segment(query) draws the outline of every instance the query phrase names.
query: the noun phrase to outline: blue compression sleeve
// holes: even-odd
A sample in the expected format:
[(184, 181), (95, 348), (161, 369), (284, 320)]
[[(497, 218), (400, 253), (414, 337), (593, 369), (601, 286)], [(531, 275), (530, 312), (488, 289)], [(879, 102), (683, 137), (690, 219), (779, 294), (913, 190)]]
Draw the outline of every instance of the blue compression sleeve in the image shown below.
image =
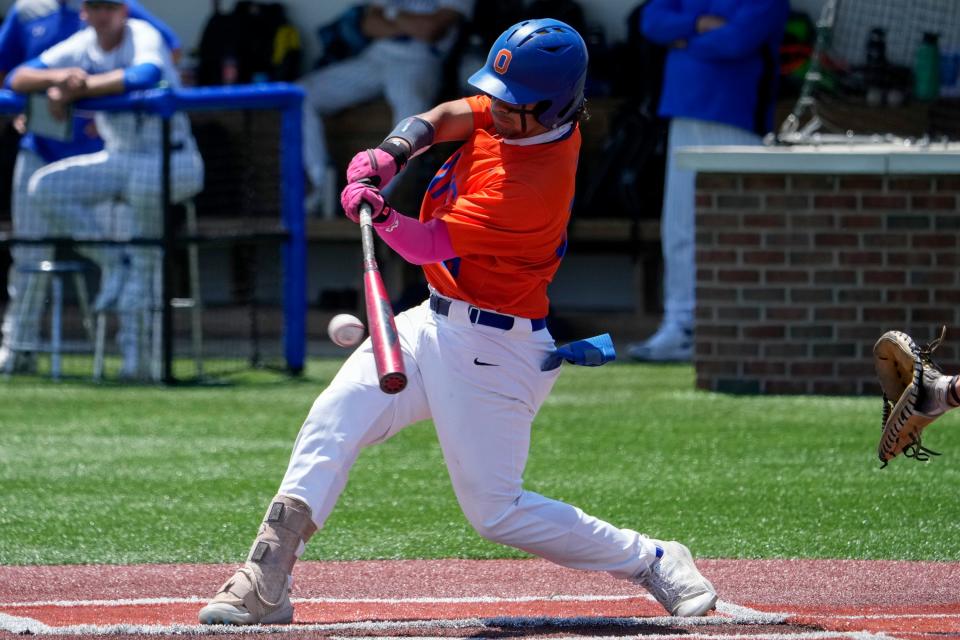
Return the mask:
[(133, 90), (146, 89), (154, 86), (162, 79), (162, 70), (157, 66), (150, 63), (144, 63), (124, 69), (124, 86), (127, 91)]

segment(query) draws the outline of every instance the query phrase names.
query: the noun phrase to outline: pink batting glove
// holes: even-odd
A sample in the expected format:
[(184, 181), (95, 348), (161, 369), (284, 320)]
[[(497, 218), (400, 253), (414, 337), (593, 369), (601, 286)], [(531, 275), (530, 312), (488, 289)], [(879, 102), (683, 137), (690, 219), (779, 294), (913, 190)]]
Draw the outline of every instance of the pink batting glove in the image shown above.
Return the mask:
[(369, 185), (357, 182), (347, 184), (343, 190), (340, 197), (341, 204), (347, 217), (355, 223), (359, 223), (359, 214), (360, 206), (364, 201), (372, 207), (371, 218), (375, 223), (384, 221), (389, 215), (390, 209), (377, 189)]
[(381, 189), (385, 188), (388, 183), (397, 175), (397, 166), (393, 156), (381, 149), (367, 149), (356, 154), (349, 164), (346, 173), (348, 183), (358, 182), (365, 179), (370, 180), (373, 185)]

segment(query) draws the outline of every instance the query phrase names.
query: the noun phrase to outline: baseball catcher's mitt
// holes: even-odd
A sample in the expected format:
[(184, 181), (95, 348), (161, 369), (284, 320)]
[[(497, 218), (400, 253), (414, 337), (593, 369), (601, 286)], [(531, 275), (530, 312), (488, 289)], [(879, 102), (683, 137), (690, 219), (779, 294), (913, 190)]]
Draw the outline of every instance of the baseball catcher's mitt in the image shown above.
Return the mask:
[(883, 468), (889, 461), (902, 452), (906, 457), (923, 461), (940, 454), (921, 445), (921, 432), (943, 412), (921, 412), (920, 407), (927, 408), (930, 404), (926, 397), (932, 389), (932, 383), (924, 384), (925, 376), (934, 380), (941, 375), (940, 370), (931, 359), (931, 354), (944, 340), (946, 329), (944, 325), (939, 337), (922, 347), (918, 347), (909, 335), (898, 331), (889, 331), (883, 334), (874, 346), (874, 357), (876, 370), (883, 392), (883, 432), (877, 449)]

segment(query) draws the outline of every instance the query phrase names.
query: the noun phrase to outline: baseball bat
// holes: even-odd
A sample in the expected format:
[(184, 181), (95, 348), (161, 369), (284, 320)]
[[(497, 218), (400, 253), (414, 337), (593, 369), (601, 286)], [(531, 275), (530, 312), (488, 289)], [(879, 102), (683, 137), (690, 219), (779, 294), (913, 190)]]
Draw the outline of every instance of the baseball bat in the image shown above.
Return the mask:
[(372, 207), (363, 201), (359, 209), (364, 271), (364, 291), (367, 317), (380, 388), (384, 393), (391, 394), (399, 393), (406, 387), (407, 381), (399, 340), (392, 308), (376, 261), (372, 222)]

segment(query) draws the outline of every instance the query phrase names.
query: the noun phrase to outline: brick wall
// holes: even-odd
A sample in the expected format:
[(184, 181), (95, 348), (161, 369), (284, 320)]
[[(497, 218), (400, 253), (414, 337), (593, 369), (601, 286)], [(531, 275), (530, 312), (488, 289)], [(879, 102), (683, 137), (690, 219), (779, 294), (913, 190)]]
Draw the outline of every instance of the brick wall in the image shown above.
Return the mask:
[(941, 323), (948, 326), (948, 337), (934, 357), (946, 370), (960, 370), (960, 176), (782, 175), (700, 173), (697, 184), (697, 304), (695, 364), (698, 388), (729, 392), (789, 394), (838, 394), (879, 393), (872, 364), (872, 345), (886, 329), (906, 330), (921, 344), (933, 338)]

